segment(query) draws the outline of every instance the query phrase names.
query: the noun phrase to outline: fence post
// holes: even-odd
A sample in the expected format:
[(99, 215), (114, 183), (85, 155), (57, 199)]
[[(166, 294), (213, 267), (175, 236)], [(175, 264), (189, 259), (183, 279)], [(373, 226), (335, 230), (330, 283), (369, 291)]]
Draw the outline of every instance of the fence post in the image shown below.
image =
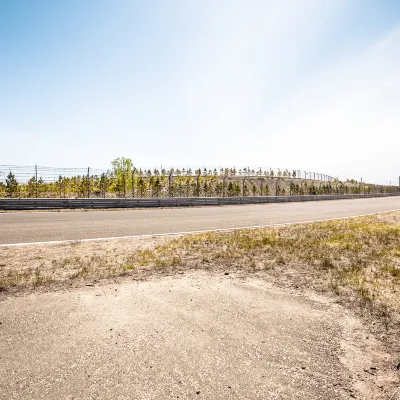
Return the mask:
[(134, 180), (135, 170), (132, 170), (132, 198), (136, 197), (135, 196), (135, 194), (134, 189), (135, 191)]
[(279, 181), (284, 181), (283, 178), (279, 177), (277, 177), (276, 182), (276, 196), (279, 196), (279, 186), (278, 188)]
[[(226, 183), (225, 183), (227, 178), (226, 174), (223, 179), (223, 190), (222, 197), (225, 197), (226, 195)], [(400, 182), (400, 176), (399, 178), (399, 184)]]
[(36, 198), (38, 198), (38, 180), (37, 165), (35, 165), (35, 178), (36, 194)]
[(126, 198), (126, 172), (124, 169), (123, 174), (123, 186), (124, 194), (124, 198)]
[(200, 197), (201, 188), (200, 187), (200, 182), (201, 170), (199, 167), (197, 178), (197, 185), (196, 189), (197, 193), (197, 197)]
[(87, 195), (88, 193), (88, 198), (90, 198), (90, 167), (88, 167), (87, 176), (88, 186), (88, 190)]

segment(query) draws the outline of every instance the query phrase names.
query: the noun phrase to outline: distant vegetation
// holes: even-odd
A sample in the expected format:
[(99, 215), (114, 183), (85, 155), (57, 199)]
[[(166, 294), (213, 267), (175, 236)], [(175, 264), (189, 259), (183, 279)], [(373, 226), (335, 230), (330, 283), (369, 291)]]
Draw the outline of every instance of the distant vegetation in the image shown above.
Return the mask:
[(68, 174), (64, 173), (52, 178), (43, 178), (33, 166), (29, 172), (21, 173), (22, 179), (18, 177), (18, 167), (9, 170), (5, 180), (0, 182), (0, 197), (63, 197), (67, 198), (74, 197), (213, 197), (287, 195), (308, 195), (372, 193), (397, 191), (398, 187), (372, 185), (350, 180), (344, 182), (322, 174), (309, 173), (298, 170), (273, 170), (224, 168), (209, 170), (205, 169), (164, 169), (144, 170), (136, 168), (130, 158), (120, 157), (111, 162), (112, 168), (106, 171), (87, 169), (87, 173)]

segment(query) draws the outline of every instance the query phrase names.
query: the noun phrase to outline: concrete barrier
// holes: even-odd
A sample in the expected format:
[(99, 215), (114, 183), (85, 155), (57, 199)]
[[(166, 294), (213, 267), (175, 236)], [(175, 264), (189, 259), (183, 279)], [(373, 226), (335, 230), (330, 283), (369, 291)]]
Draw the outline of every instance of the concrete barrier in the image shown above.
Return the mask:
[(291, 202), (314, 201), (320, 201), (344, 199), (351, 199), (380, 197), (399, 196), (400, 193), (383, 193), (381, 194), (361, 194), (339, 195), (325, 195), (291, 196), (229, 197), (222, 198), (222, 197), (164, 198), (97, 198), (55, 199), (30, 198), (18, 199), (0, 199), (0, 210), (39, 210), (62, 209), (96, 209), (119, 208), (143, 208), (166, 207), (216, 206), (221, 205), (248, 204), (275, 203)]

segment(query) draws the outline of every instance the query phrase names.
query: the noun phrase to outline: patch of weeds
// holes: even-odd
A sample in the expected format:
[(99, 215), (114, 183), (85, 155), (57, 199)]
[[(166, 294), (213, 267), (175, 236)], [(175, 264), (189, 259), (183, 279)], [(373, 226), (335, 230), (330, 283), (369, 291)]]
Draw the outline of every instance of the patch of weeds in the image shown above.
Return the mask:
[(59, 262), (59, 266), (62, 268), (64, 268), (69, 265), (73, 262), (71, 258), (66, 258), (60, 261)]
[(383, 270), (391, 276), (395, 278), (400, 279), (400, 267), (393, 263), (391, 264), (385, 264), (385, 267), (384, 265)]
[(49, 282), (52, 280), (50, 277), (42, 275), (40, 269), (38, 268), (36, 268), (33, 277), (32, 282), (33, 286), (39, 286)]
[(150, 265), (150, 264), (155, 262), (156, 258), (155, 253), (149, 250), (137, 250), (133, 255), (132, 259), (136, 261), (141, 266), (145, 266)]
[(325, 270), (329, 270), (334, 268), (334, 265), (332, 261), (329, 257), (323, 257), (320, 263), (320, 265), (321, 269)]
[(122, 266), (122, 270), (126, 271), (130, 271), (135, 269), (136, 267), (134, 265), (130, 264), (126, 264)]
[(170, 260), (170, 266), (177, 266), (182, 265), (182, 261), (180, 257), (178, 256), (173, 256)]
[(333, 291), (336, 295), (340, 295), (341, 293), (341, 286), (338, 280), (334, 279), (332, 279), (329, 281), (329, 285), (328, 285), (331, 291)]
[(89, 274), (89, 270), (87, 265), (81, 265), (78, 269), (78, 270), (71, 274), (69, 277), (71, 280), (88, 276)]
[(278, 255), (276, 259), (275, 258), (275, 262), (278, 264), (276, 265), (285, 265), (286, 263), (286, 261), (284, 257), (280, 254), (281, 255)]

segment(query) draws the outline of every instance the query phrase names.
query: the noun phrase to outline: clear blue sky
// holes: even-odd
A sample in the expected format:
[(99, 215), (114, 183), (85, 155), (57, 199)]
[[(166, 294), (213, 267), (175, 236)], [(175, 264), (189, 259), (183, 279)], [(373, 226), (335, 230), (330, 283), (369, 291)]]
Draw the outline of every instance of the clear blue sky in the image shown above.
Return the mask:
[(322, 172), (332, 175), (385, 183), (397, 181), (400, 172), (400, 0), (284, 0), (280, 1), (192, 0), (169, 1), (41, 0), (0, 0), (0, 164), (33, 164), (62, 167), (109, 167), (109, 161), (119, 156), (131, 157), (137, 166), (226, 166), (283, 167)]

